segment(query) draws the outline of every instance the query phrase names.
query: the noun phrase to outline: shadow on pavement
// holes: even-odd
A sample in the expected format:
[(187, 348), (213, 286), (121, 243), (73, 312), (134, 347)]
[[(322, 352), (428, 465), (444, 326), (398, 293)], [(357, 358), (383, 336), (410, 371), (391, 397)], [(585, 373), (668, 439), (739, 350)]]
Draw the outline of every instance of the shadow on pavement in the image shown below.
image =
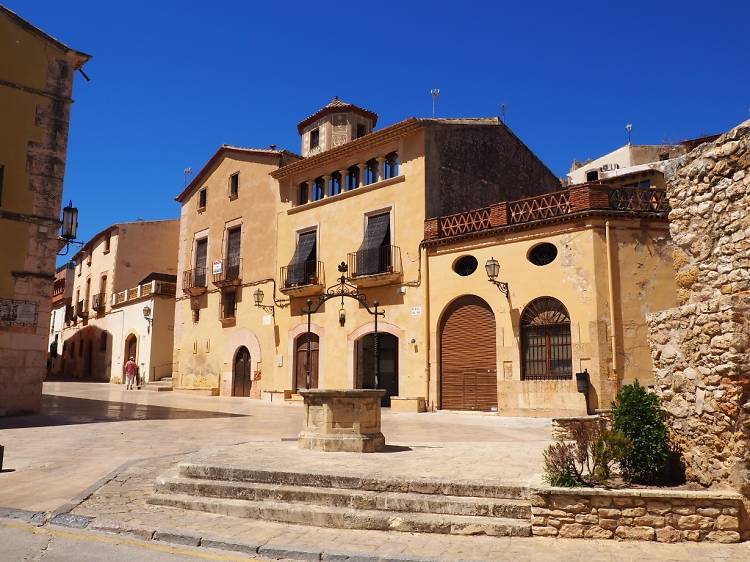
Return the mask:
[(0, 419), (0, 429), (54, 426), (123, 421), (142, 420), (197, 419), (243, 417), (248, 415), (188, 409), (132, 403), (86, 399), (53, 395), (42, 395), (42, 413), (33, 415), (13, 416)]

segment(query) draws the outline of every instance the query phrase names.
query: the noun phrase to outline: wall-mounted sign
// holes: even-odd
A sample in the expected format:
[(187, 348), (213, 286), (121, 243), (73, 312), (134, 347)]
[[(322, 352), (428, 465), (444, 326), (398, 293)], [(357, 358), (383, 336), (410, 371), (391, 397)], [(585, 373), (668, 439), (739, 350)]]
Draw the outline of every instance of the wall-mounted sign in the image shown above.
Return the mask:
[(8, 325), (21, 326), (36, 326), (37, 320), (37, 311), (38, 303), (34, 301), (18, 300), (4, 299), (0, 299), (0, 323)]
[(213, 262), (212, 267), (212, 273), (214, 274), (218, 274), (222, 273), (223, 267), (223, 262), (220, 260)]
[(420, 306), (412, 306), (410, 312), (411, 316), (421, 316), (422, 314), (422, 307)]

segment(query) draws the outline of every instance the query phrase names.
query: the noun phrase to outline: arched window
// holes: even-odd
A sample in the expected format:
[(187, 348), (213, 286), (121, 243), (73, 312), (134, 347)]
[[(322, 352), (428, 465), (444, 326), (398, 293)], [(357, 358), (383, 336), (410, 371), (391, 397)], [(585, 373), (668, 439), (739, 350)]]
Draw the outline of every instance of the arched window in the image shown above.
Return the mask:
[(387, 179), (395, 177), (399, 175), (399, 161), (397, 152), (392, 152), (385, 157), (384, 168), (384, 179)]
[(340, 172), (334, 172), (331, 176), (329, 191), (329, 195), (331, 196), (340, 194), (342, 190), (341, 185), (342, 185), (341, 176)]
[(522, 380), (562, 380), (572, 378), (572, 363), (570, 317), (566, 308), (560, 301), (549, 297), (541, 297), (531, 302), (524, 311), (521, 317), (522, 363)]
[(301, 205), (308, 203), (309, 199), (308, 183), (302, 182), (299, 187), (299, 191), (298, 204)]
[(354, 165), (349, 168), (346, 180), (346, 187), (347, 191), (355, 189), (359, 186), (359, 170), (358, 166)]
[(365, 185), (369, 185), (378, 181), (378, 163), (376, 159), (371, 159), (366, 163), (365, 176)]
[(322, 177), (320, 177), (315, 180), (313, 184), (312, 199), (314, 201), (318, 201), (324, 197), (324, 181)]

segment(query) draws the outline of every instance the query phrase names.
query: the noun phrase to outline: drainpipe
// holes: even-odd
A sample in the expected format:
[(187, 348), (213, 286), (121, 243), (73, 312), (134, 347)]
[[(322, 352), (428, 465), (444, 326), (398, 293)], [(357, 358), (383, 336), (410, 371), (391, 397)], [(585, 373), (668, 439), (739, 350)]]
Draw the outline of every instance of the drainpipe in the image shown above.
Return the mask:
[(424, 266), (425, 274), (425, 290), (426, 294), (425, 303), (425, 381), (426, 388), (425, 397), (425, 406), (428, 411), (430, 408), (430, 351), (431, 347), (430, 318), (430, 299), (429, 268), (428, 249), (423, 245), (420, 249), (420, 257), (423, 249), (425, 262)]
[(605, 239), (607, 262), (608, 288), (609, 298), (609, 314), (611, 338), (612, 369), (613, 371), (611, 385), (612, 399), (615, 399), (619, 391), (619, 376), (620, 372), (616, 347), (617, 333), (617, 327), (615, 319), (614, 284), (612, 262), (612, 243), (610, 231), (610, 220), (605, 221)]

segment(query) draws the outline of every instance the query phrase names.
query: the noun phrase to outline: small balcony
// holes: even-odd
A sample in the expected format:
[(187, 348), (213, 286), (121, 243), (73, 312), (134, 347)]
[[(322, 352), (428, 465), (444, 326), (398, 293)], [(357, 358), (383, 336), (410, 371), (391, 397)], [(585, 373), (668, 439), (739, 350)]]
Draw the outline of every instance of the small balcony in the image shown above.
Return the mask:
[(92, 300), (92, 309), (98, 312), (104, 312), (106, 304), (106, 293), (101, 293), (93, 295)]
[[(242, 273), (242, 258), (229, 258), (214, 263), (212, 278), (213, 284), (219, 288), (223, 288), (241, 285)], [(221, 269), (215, 266), (221, 263)]]
[(79, 318), (84, 319), (88, 317), (88, 307), (86, 301), (82, 300), (83, 301), (79, 301), (75, 307), (75, 316)]
[(70, 323), (75, 321), (75, 307), (69, 304), (65, 306), (65, 315), (64, 319), (66, 324), (70, 324)]
[(325, 286), (323, 261), (308, 261), (307, 262), (281, 267), (281, 292), (292, 297), (300, 297), (313, 295), (321, 293)]
[(348, 254), (348, 270), (354, 284), (361, 287), (367, 287), (394, 284), (402, 281), (402, 273), (400, 247), (390, 245), (375, 248), (359, 250)]
[(189, 270), (183, 271), (183, 291), (190, 296), (197, 296), (207, 292), (207, 269), (203, 267)]

